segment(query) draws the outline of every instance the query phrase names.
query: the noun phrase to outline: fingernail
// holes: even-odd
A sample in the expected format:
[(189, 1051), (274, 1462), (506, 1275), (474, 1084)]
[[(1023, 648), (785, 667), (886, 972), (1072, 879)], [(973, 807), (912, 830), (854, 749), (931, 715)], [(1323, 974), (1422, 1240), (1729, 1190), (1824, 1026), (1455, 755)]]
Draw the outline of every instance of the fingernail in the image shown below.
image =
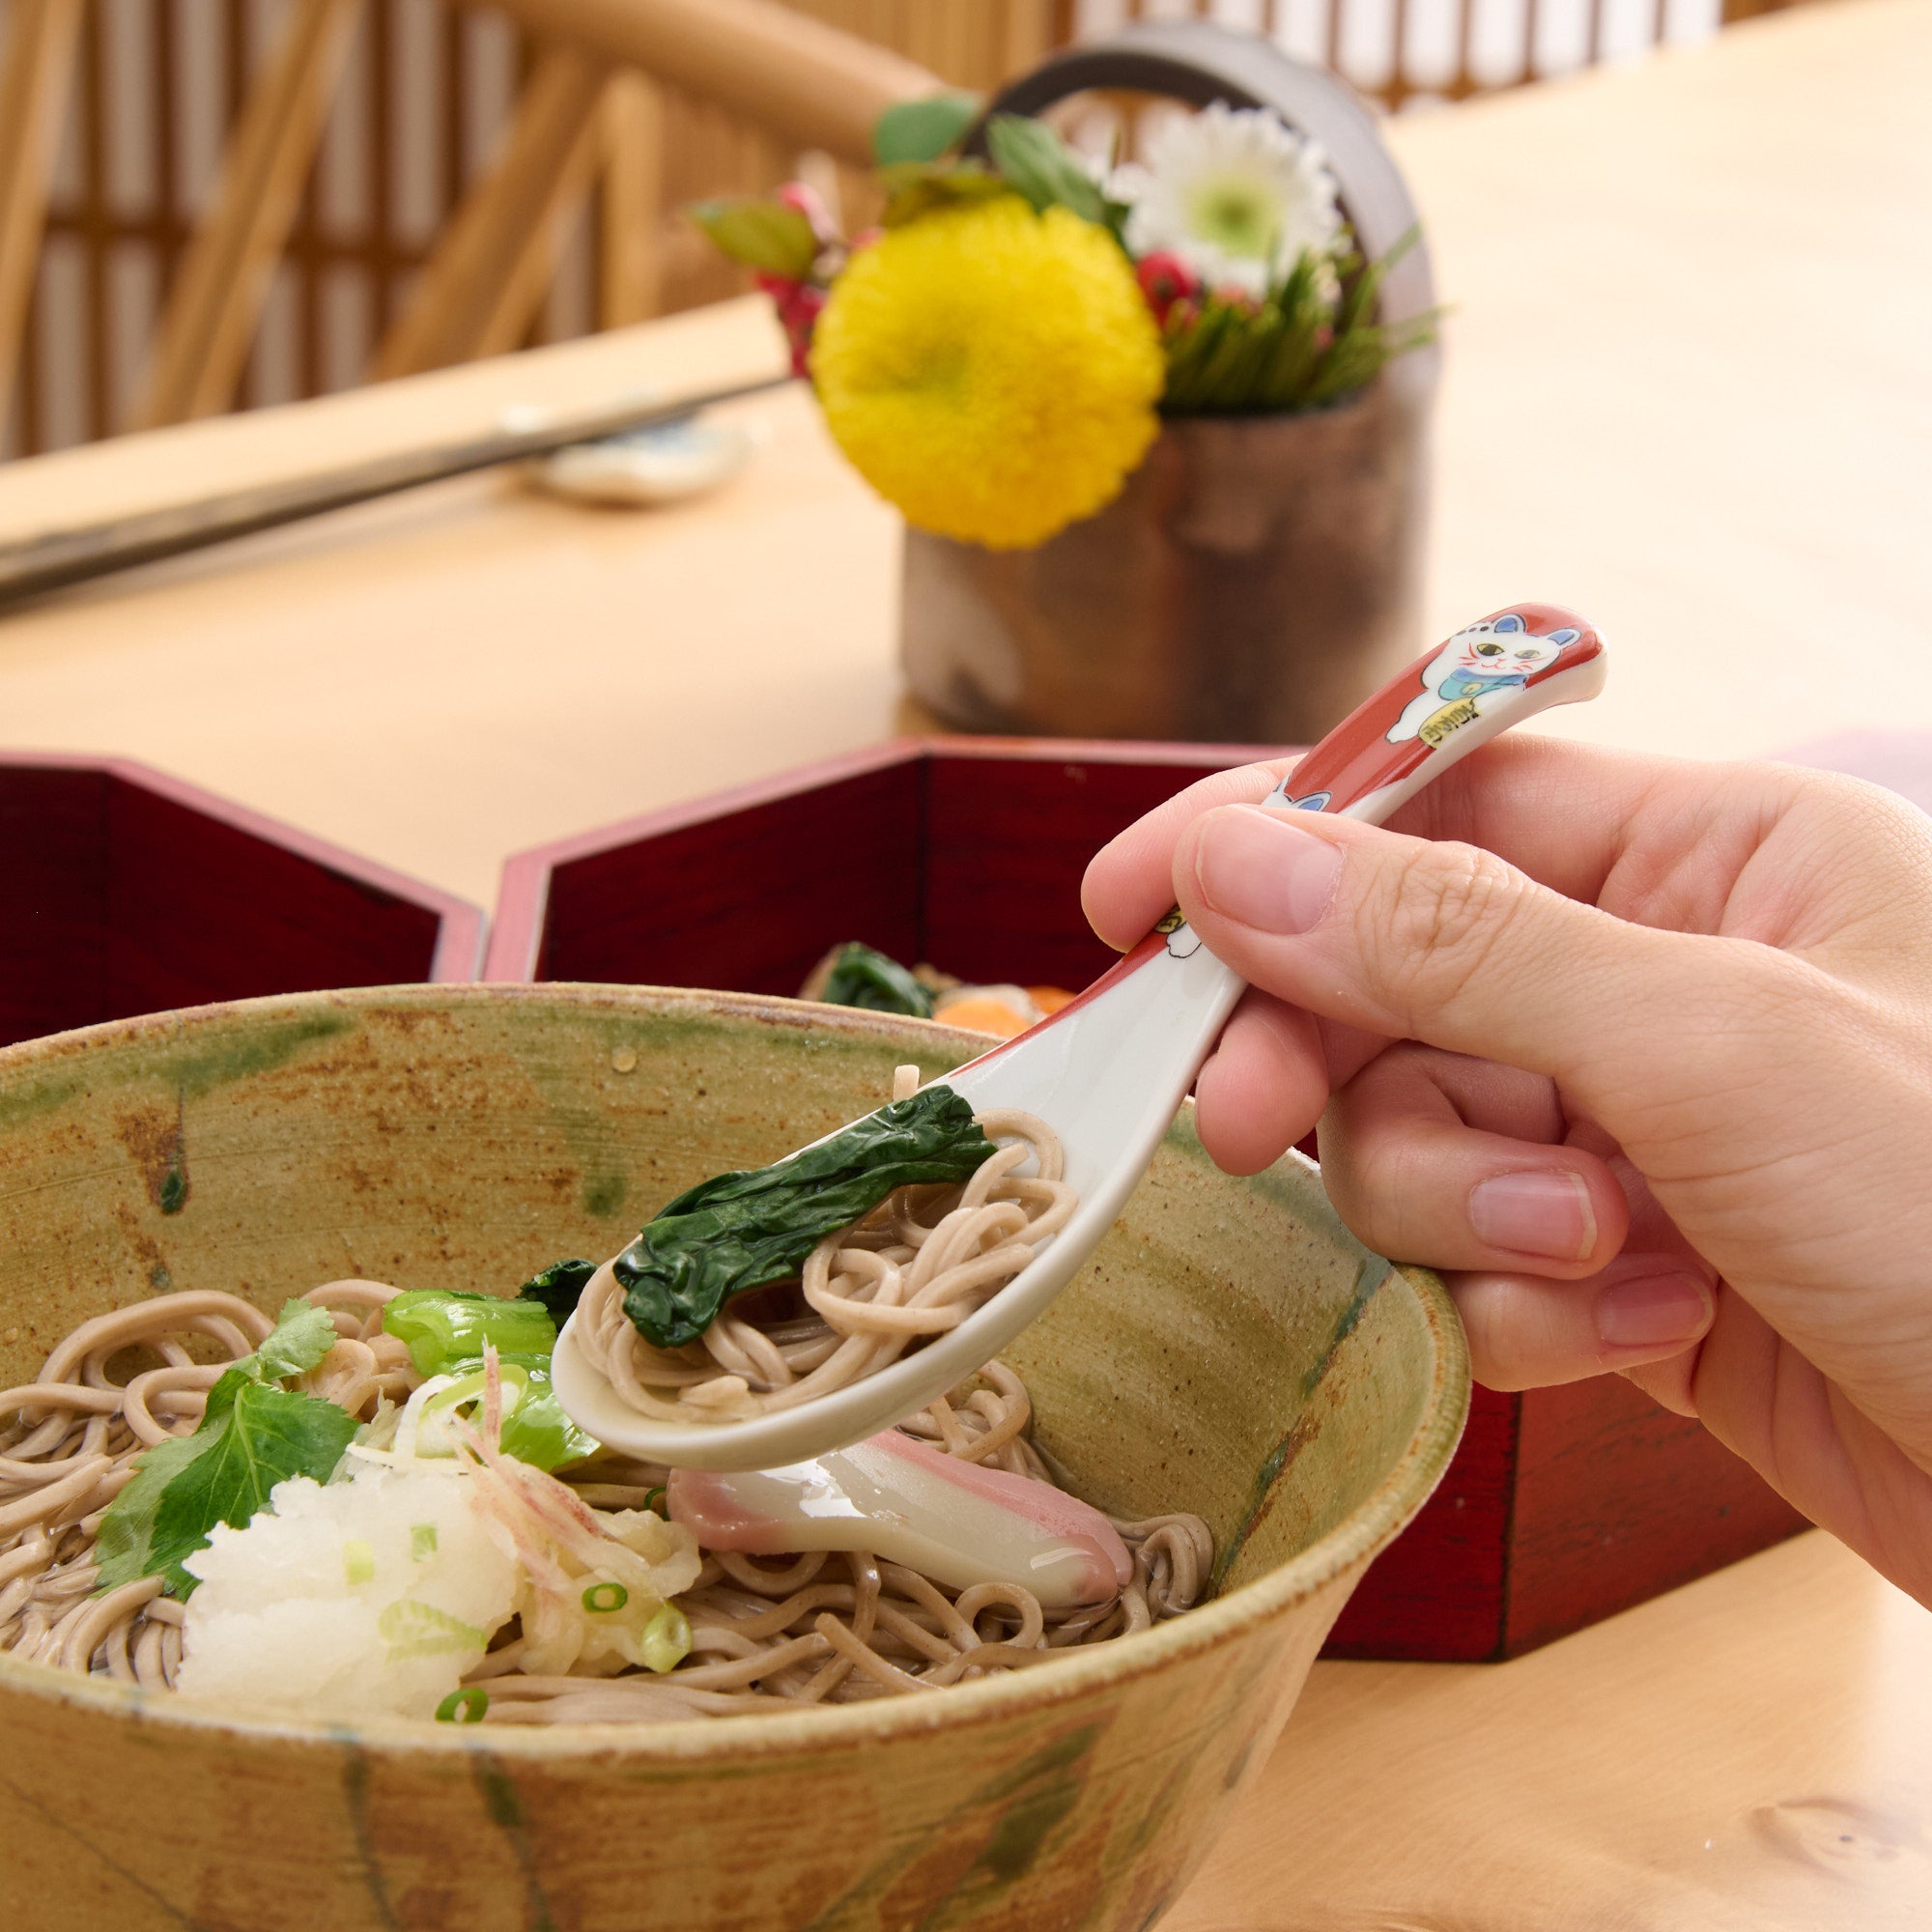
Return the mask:
[(1492, 1177), (1471, 1188), (1467, 1209), (1470, 1225), (1479, 1238), (1492, 1246), (1520, 1254), (1569, 1261), (1584, 1260), (1594, 1246), (1598, 1227), (1588, 1185), (1574, 1171), (1516, 1171)]
[(1710, 1292), (1702, 1281), (1676, 1271), (1623, 1279), (1605, 1286), (1598, 1298), (1596, 1316), (1600, 1338), (1613, 1348), (1653, 1348), (1671, 1343), (1690, 1343), (1701, 1335), (1709, 1322), (1712, 1306)]
[(1195, 877), (1208, 905), (1228, 918), (1264, 932), (1287, 935), (1306, 932), (1321, 921), (1334, 897), (1343, 866), (1343, 851), (1295, 825), (1291, 815), (1257, 807), (1217, 810), (1204, 822), (1195, 855)]

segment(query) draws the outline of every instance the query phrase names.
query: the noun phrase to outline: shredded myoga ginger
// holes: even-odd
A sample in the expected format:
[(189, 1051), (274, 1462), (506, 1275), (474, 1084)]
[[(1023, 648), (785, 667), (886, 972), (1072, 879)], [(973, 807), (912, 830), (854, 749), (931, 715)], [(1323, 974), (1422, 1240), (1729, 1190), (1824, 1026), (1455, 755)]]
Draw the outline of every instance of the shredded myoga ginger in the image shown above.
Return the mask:
[(696, 1582), (702, 1564), (694, 1533), (648, 1510), (595, 1511), (558, 1479), (499, 1451), (500, 1399), (491, 1359), (481, 1432), (466, 1428), (460, 1450), (474, 1509), (522, 1572), (515, 1608), (523, 1621), (519, 1667), (533, 1676), (612, 1675), (635, 1665), (662, 1672), (678, 1662), (690, 1648), (689, 1624), (668, 1601)]

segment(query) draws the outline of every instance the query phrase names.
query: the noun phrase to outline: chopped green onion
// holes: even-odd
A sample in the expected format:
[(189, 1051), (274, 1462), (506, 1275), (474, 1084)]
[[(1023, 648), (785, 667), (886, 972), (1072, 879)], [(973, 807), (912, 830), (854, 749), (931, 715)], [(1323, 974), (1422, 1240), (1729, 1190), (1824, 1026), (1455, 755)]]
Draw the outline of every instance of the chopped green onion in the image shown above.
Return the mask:
[(395, 1296), (383, 1309), (384, 1331), (407, 1342), (417, 1374), (427, 1377), (446, 1372), (461, 1361), (481, 1356), (486, 1341), (502, 1353), (548, 1357), (554, 1346), (557, 1328), (547, 1309), (539, 1301), (433, 1290), (409, 1290)]
[(378, 1618), (377, 1631), (386, 1646), (385, 1659), (390, 1662), (417, 1658), (483, 1650), (487, 1641), (487, 1632), (468, 1624), (438, 1606), (407, 1597), (387, 1605)]
[[(596, 1453), (599, 1444), (572, 1422), (553, 1393), (548, 1356), (498, 1357), (503, 1407), (500, 1445), (505, 1454), (547, 1471)], [(459, 1410), (475, 1417), (486, 1380), (479, 1362), (466, 1361), (451, 1365), (459, 1378), (432, 1395), (421, 1408), (424, 1425)], [(454, 1453), (438, 1448), (441, 1435), (440, 1423), (426, 1431), (426, 1446), (419, 1453)]]
[(437, 1721), (459, 1723), (480, 1722), (488, 1710), (490, 1699), (487, 1690), (480, 1686), (468, 1686), (454, 1691), (438, 1705), (435, 1715)]
[[(422, 1405), (419, 1434), (426, 1426), (472, 1404), (479, 1406), (486, 1392), (486, 1373), (478, 1366), (435, 1391)], [(522, 1365), (499, 1360), (499, 1382), (502, 1421), (506, 1430), (522, 1405), (528, 1386), (529, 1371)]]
[(582, 1592), (582, 1601), (584, 1610), (596, 1613), (611, 1613), (622, 1609), (629, 1601), (629, 1590), (619, 1582), (605, 1581), (591, 1585)]
[(666, 1486), (658, 1486), (648, 1491), (645, 1497), (644, 1508), (649, 1511), (658, 1511), (660, 1504), (667, 1495)]
[(670, 1605), (665, 1605), (653, 1616), (643, 1630), (639, 1641), (643, 1662), (649, 1669), (660, 1674), (671, 1671), (691, 1650), (693, 1639), (690, 1624), (685, 1615)]
[(412, 1559), (416, 1562), (426, 1561), (437, 1553), (439, 1545), (438, 1527), (433, 1523), (422, 1523), (412, 1526)]
[(353, 1587), (372, 1581), (376, 1573), (375, 1555), (372, 1545), (368, 1541), (360, 1539), (350, 1539), (343, 1544), (344, 1568), (347, 1582)]

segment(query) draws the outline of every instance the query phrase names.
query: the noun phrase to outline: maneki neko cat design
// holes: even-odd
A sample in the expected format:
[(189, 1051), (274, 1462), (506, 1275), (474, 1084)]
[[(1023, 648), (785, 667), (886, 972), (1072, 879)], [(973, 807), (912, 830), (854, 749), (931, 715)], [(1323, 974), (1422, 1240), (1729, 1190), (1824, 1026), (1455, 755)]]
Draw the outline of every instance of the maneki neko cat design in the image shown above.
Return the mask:
[(1485, 696), (1525, 687), (1531, 679), (1553, 668), (1565, 647), (1578, 642), (1583, 634), (1578, 628), (1563, 623), (1542, 634), (1532, 629), (1521, 612), (1512, 611), (1482, 620), (1454, 635), (1420, 671), (1422, 691), (1406, 704), (1385, 735), (1391, 744), (1417, 737), (1433, 747), (1479, 715)]
[(1506, 707), (1517, 695), (1560, 677), (1579, 686), (1568, 696), (1587, 696), (1602, 683), (1602, 645), (1596, 632), (1572, 613), (1552, 606), (1521, 603), (1464, 627), (1406, 674), (1372, 696), (1293, 771), (1276, 795), (1277, 802), (1295, 808), (1380, 818), (1423, 783), (1422, 767), (1437, 754), (1452, 762), (1487, 734), (1477, 731), (1458, 740), (1477, 720)]

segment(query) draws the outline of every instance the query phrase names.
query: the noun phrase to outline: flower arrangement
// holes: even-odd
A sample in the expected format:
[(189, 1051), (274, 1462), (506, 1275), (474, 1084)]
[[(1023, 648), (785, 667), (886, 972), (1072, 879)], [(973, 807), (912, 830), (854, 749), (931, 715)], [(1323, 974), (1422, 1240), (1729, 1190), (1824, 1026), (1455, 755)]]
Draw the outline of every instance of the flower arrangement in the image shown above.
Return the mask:
[(1433, 317), (1390, 327), (1375, 319), (1378, 287), (1403, 245), (1372, 263), (1356, 252), (1324, 155), (1270, 112), (1214, 105), (1164, 125), (1140, 164), (1090, 162), (1039, 120), (999, 115), (987, 126), (985, 160), (958, 152), (979, 109), (971, 96), (945, 96), (890, 110), (874, 136), (885, 204), (880, 226), (846, 239), (811, 189), (794, 182), (773, 196), (699, 204), (691, 213), (724, 251), (750, 266), (778, 307), (799, 374), (811, 379), (833, 436), (860, 472), (919, 528), (998, 549), (1035, 546), (1112, 500), (1170, 415), (1275, 413), (1318, 410), (1362, 390), (1388, 360), (1431, 339)]

